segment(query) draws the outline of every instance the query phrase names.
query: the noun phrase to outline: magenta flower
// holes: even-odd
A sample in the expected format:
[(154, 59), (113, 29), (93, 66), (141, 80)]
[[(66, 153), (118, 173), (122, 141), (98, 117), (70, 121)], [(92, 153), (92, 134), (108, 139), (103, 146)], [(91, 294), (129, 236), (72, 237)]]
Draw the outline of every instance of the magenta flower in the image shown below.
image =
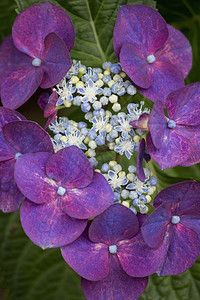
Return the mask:
[(186, 78), (192, 66), (192, 52), (190, 44), (184, 35), (179, 31), (166, 23), (160, 14), (155, 10), (149, 7), (141, 5), (125, 5), (120, 7), (114, 31), (114, 50), (121, 64), (122, 68), (137, 86), (140, 92), (145, 96), (154, 102), (157, 100), (165, 99), (168, 94), (184, 85), (184, 78)]
[(45, 2), (31, 6), (20, 13), (14, 23), (12, 30), (12, 37), (8, 36), (1, 45), (0, 54), (0, 77), (1, 95), (3, 106), (9, 108), (16, 109), (29, 99), (40, 85), (41, 88), (49, 88), (55, 85), (65, 76), (71, 65), (71, 61), (69, 53), (74, 44), (75, 36), (75, 30), (71, 20), (64, 10), (57, 6), (49, 2)]
[(109, 299), (137, 299), (147, 286), (147, 275), (154, 273), (159, 265), (163, 256), (163, 246), (155, 250), (150, 249), (144, 241), (139, 230), (139, 223), (137, 217), (132, 211), (118, 203), (111, 206), (104, 212), (93, 220), (87, 230), (74, 242), (61, 248), (61, 252), (65, 260), (77, 273), (83, 277), (82, 282), (82, 289), (87, 299), (96, 299), (100, 300)]
[(165, 254), (157, 272), (160, 276), (171, 275), (175, 275), (184, 272), (192, 266), (199, 256), (200, 252), (200, 184), (194, 181), (186, 181), (170, 186), (163, 190), (155, 197), (154, 202), (155, 210), (147, 219), (143, 224), (141, 229), (143, 237), (148, 246), (152, 248), (160, 247), (165, 242)]
[[(24, 121), (25, 118), (18, 113), (14, 111), (4, 108), (0, 108), (0, 177), (0, 207), (3, 212), (10, 212), (14, 211), (18, 209), (20, 204), (25, 198), (18, 188), (15, 181), (14, 175), (14, 171), (17, 159), (22, 156), (26, 153), (30, 153), (43, 151), (48, 152), (53, 152), (53, 147), (49, 135), (37, 124), (33, 122), (29, 121)], [(21, 119), (23, 121), (18, 121)]]
[(79, 237), (84, 230), (87, 224), (87, 219), (95, 216), (107, 209), (114, 202), (114, 195), (109, 184), (103, 175), (95, 172), (85, 154), (76, 145), (59, 150), (56, 154), (44, 153), (27, 154), (19, 157), (16, 164), (15, 175), (17, 184), (21, 192), (28, 198), (23, 203), (20, 210), (21, 222), (25, 232), (33, 242), (43, 248), (58, 247), (70, 243)]
[(164, 115), (164, 105), (159, 100), (155, 103), (149, 118), (148, 125), (150, 133), (147, 136), (147, 148), (150, 155), (160, 166), (163, 169), (175, 167), (176, 165), (189, 166), (200, 162), (200, 146), (199, 142), (200, 136), (200, 84), (199, 82), (191, 84), (176, 91), (171, 93), (166, 99), (165, 104), (169, 118)]

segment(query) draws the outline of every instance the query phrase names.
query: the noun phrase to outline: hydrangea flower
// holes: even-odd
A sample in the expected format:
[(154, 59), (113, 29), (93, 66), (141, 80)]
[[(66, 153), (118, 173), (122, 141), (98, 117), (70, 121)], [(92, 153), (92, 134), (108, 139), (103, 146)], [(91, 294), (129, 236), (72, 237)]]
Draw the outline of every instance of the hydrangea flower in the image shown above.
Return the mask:
[(93, 217), (102, 212), (112, 204), (114, 199), (113, 193), (107, 181), (101, 174), (94, 172), (89, 161), (83, 152), (77, 146), (72, 146), (59, 150), (56, 154), (44, 153), (27, 154), (19, 157), (16, 164), (15, 172), (15, 176), (18, 187), (27, 199), (23, 202), (20, 212), (22, 226), (25, 232), (33, 242), (43, 248), (58, 247), (70, 243), (80, 236), (87, 224), (87, 219)]
[(5, 108), (1, 108), (0, 118), (1, 120), (0, 124), (5, 126), (1, 128), (0, 137), (1, 137), (0, 152), (0, 207), (3, 212), (10, 212), (14, 211), (18, 209), (20, 204), (25, 198), (18, 188), (14, 176), (14, 170), (16, 165), (16, 161), (26, 153), (30, 153), (39, 152), (43, 151), (53, 153), (53, 146), (49, 136), (39, 125), (31, 121), (24, 121), (24, 117), (18, 113)]
[(199, 256), (200, 250), (200, 184), (194, 181), (187, 181), (172, 185), (163, 190), (155, 197), (154, 202), (155, 209), (143, 224), (141, 229), (143, 237), (148, 246), (152, 248), (160, 247), (164, 241), (166, 249), (162, 262), (157, 271), (158, 275), (162, 276), (169, 275), (175, 275), (184, 272), (192, 266)]
[(116, 203), (108, 208), (105, 212), (95, 218), (87, 230), (74, 242), (61, 248), (61, 252), (65, 260), (77, 273), (83, 277), (82, 282), (82, 289), (87, 299), (96, 299), (100, 300), (109, 299), (137, 299), (147, 286), (147, 275), (152, 274), (156, 269), (162, 257), (162, 248), (155, 250), (149, 249), (142, 238), (141, 233), (138, 233), (139, 229), (139, 223), (137, 218), (131, 210), (118, 203)]
[(163, 169), (175, 167), (176, 165), (189, 166), (200, 162), (200, 147), (199, 143), (200, 135), (200, 83), (198, 82), (189, 85), (169, 94), (165, 102), (165, 105), (169, 118), (164, 115), (164, 105), (159, 101), (156, 102), (149, 117), (148, 125), (150, 133), (147, 136), (147, 148), (150, 155), (160, 166)]
[(144, 158), (147, 163), (150, 161), (151, 157), (147, 152), (145, 144), (145, 142), (144, 137), (140, 142), (138, 150), (137, 161), (137, 174), (136, 172), (138, 179), (139, 177), (140, 181), (144, 182), (145, 180), (145, 175), (142, 163)]
[(166, 23), (160, 14), (155, 10), (149, 7), (142, 5), (125, 5), (120, 8), (115, 26), (113, 39), (115, 52), (121, 64), (122, 68), (137, 86), (139, 91), (153, 102), (160, 99), (164, 100), (169, 93), (183, 86), (184, 86), (184, 78), (186, 78), (192, 66), (192, 52), (190, 44), (184, 35), (179, 31)]
[(8, 36), (4, 41), (0, 50), (0, 59), (1, 95), (3, 106), (9, 108), (16, 109), (29, 99), (40, 85), (41, 88), (49, 88), (55, 85), (65, 76), (71, 65), (71, 61), (69, 53), (74, 44), (75, 36), (75, 29), (67, 13), (59, 7), (49, 2), (44, 2), (29, 7), (19, 14), (14, 23), (12, 30), (12, 36)]

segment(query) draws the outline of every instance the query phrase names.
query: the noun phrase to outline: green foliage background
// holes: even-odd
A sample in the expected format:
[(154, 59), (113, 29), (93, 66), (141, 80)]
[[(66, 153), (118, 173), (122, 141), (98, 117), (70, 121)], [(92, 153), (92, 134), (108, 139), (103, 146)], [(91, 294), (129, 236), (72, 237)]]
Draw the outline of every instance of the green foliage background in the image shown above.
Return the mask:
[[(81, 290), (79, 276), (67, 266), (61, 256), (59, 249), (43, 250), (36, 246), (27, 238), (22, 229), (19, 220), (19, 212), (8, 214), (0, 213), (0, 299), (17, 300), (80, 300), (85, 299)], [(190, 41), (193, 49), (193, 67), (186, 81), (187, 84), (200, 80), (199, 66), (200, 62), (200, 0), (158, 0), (157, 2), (150, 0), (57, 0), (52, 2), (63, 7), (71, 17), (76, 29), (76, 44), (71, 53), (72, 58), (82, 61), (85, 65), (94, 67), (101, 66), (102, 62), (108, 60), (115, 62), (116, 58), (113, 51), (112, 40), (113, 30), (119, 6), (127, 4), (142, 4), (157, 8), (167, 22), (183, 32)], [(156, 275), (150, 276), (148, 287), (141, 297), (142, 300), (200, 300), (200, 259), (191, 269), (180, 275), (160, 278)], [(188, 168), (178, 167), (169, 170), (161, 171), (157, 163), (148, 163), (159, 182), (158, 190), (176, 182), (192, 179), (200, 181), (200, 164)], [(15, 18), (20, 11), (33, 4), (44, 1), (30, 0), (0, 0), (0, 40), (2, 41), (5, 36), (11, 33), (11, 28)], [(42, 113), (36, 105), (36, 95), (18, 110), (29, 119), (34, 120), (43, 125)], [(137, 96), (121, 99), (122, 103), (129, 101), (140, 101), (142, 96)], [(72, 117), (77, 111), (69, 110), (65, 113)], [(152, 103), (147, 101), (146, 106), (151, 107)], [(124, 165), (127, 165), (127, 161), (123, 160)]]

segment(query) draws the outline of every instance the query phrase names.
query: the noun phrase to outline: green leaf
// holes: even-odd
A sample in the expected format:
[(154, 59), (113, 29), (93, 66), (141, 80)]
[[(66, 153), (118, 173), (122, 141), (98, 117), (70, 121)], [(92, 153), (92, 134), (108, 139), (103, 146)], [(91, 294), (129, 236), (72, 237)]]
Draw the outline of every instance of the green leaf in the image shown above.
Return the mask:
[(199, 274), (200, 266), (200, 258), (189, 270), (179, 275), (171, 276), (159, 277), (155, 274), (151, 276), (147, 288), (140, 298), (140, 300), (187, 300), (191, 299), (192, 300), (196, 300), (200, 299), (200, 272)]
[(183, 32), (189, 40), (191, 44), (193, 53), (193, 66), (191, 71), (186, 81), (188, 84), (196, 81), (200, 81), (200, 71), (199, 73), (200, 57), (199, 55), (200, 51), (200, 1), (196, 0), (169, 1), (167, 0), (159, 0), (157, 4), (159, 11), (168, 23), (175, 27), (179, 30)]
[(16, 5), (14, 1), (12, 0), (1, 0), (0, 3), (0, 42), (8, 35), (11, 33), (11, 28), (15, 18), (16, 18), (17, 15), (15, 11)]
[[(72, 20), (76, 30), (76, 43), (70, 54), (72, 58), (80, 61), (87, 66), (94, 67), (100, 67), (104, 61), (109, 61), (114, 62), (117, 60), (113, 49), (113, 44), (112, 40), (114, 27), (116, 21), (118, 10), (121, 5), (132, 4), (144, 4), (155, 8), (155, 1), (145, 0), (101, 0), (103, 1), (95, 0), (69, 0), (71, 1), (58, 0), (57, 3), (66, 10)], [(45, 1), (29, 0), (17, 0), (18, 8), (18, 12), (35, 3), (43, 2)], [(56, 1), (52, 1), (50, 2), (56, 3)]]
[(55, 249), (43, 250), (32, 243), (24, 233), (19, 220), (19, 213), (6, 214), (0, 213), (0, 262), (1, 286), (5, 289), (5, 293), (8, 299), (19, 300), (80, 300), (85, 299), (82, 293), (80, 285), (80, 277), (67, 266), (60, 253), (60, 249)]

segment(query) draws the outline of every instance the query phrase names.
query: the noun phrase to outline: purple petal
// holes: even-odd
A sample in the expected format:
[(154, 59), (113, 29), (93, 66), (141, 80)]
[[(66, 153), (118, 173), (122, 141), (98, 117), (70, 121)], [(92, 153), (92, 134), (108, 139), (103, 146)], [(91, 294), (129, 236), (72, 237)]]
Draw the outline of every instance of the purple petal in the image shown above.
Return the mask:
[(168, 38), (163, 47), (156, 52), (156, 56), (159, 57), (160, 60), (165, 61), (169, 61), (179, 69), (182, 73), (184, 78), (186, 78), (192, 66), (192, 49), (190, 44), (186, 37), (178, 30), (173, 27), (169, 25), (167, 25), (168, 30), (169, 34)]
[(177, 124), (182, 125), (186, 125), (195, 126), (200, 125), (200, 104), (199, 106), (200, 100), (200, 83), (196, 82), (185, 87), (181, 88), (176, 91), (172, 93), (170, 93), (165, 102), (166, 107), (168, 112), (169, 118), (175, 120)]
[(89, 231), (89, 237), (91, 241), (96, 242), (102, 242), (109, 245), (114, 245), (118, 241), (131, 238), (138, 232), (139, 226), (137, 218), (133, 212), (129, 209), (123, 206), (122, 204), (116, 203), (111, 206), (104, 212), (100, 215), (95, 218), (90, 226)]
[(75, 270), (79, 275), (89, 280), (95, 281), (100, 280), (108, 275), (110, 270), (109, 261), (109, 253), (108, 246), (102, 243), (92, 243), (88, 237), (87, 232), (84, 232), (79, 238), (72, 243), (61, 248), (61, 252), (63, 257), (69, 266)]
[(41, 88), (48, 88), (52, 87), (60, 82), (63, 77), (64, 77), (71, 66), (71, 59), (66, 45), (62, 39), (58, 37), (55, 33), (51, 33), (44, 39), (45, 52), (44, 56), (42, 58), (42, 66), (44, 71), (44, 75), (41, 84), (40, 83)]
[(137, 159), (137, 170), (136, 174), (137, 176), (140, 180), (140, 181), (144, 182), (145, 180), (145, 175), (143, 167), (143, 160), (145, 152), (145, 142), (144, 137), (140, 142), (138, 150)]
[(191, 149), (190, 140), (185, 138), (184, 138), (180, 135), (176, 131), (171, 129), (167, 138), (165, 135), (166, 139), (160, 149), (156, 149), (153, 143), (150, 133), (148, 134), (146, 138), (147, 146), (148, 151), (153, 160), (158, 163), (161, 168), (164, 169), (171, 168), (180, 165), (185, 161), (186, 161), (190, 154)]
[(144, 113), (141, 115), (140, 116), (138, 120), (134, 120), (130, 122), (130, 125), (134, 127), (135, 128), (141, 129), (144, 130), (149, 130), (148, 125), (147, 126), (150, 114), (146, 113)]
[(58, 93), (57, 95), (56, 91), (52, 91), (51, 95), (49, 97), (48, 102), (45, 108), (44, 109), (44, 118), (46, 118), (50, 116), (56, 111), (57, 114), (56, 105), (58, 98)]
[(48, 203), (39, 205), (32, 202), (28, 200), (25, 200), (22, 205), (20, 210), (20, 214), (21, 222), (23, 228), (28, 237), (37, 245), (38, 245), (44, 249), (47, 248), (51, 248), (60, 247), (72, 242), (79, 237), (84, 230), (87, 224), (87, 220), (79, 220), (73, 219), (66, 215), (59, 206), (59, 202), (57, 201), (54, 202), (50, 201)]
[(5, 140), (3, 135), (0, 131), (0, 162), (8, 160), (14, 158), (15, 154), (15, 152), (12, 147), (10, 147), (6, 140)]
[(161, 101), (157, 101), (154, 105), (150, 115), (149, 117), (148, 126), (151, 136), (154, 146), (158, 149), (160, 149), (162, 146), (165, 140), (165, 137), (168, 136), (169, 132), (170, 129), (167, 129), (167, 120), (164, 114), (164, 112), (163, 105)]
[(200, 250), (200, 241), (196, 233), (192, 230), (180, 224), (173, 225), (173, 226), (169, 235), (169, 245), (168, 250), (164, 258), (162, 263), (157, 272), (159, 276), (174, 275), (184, 272), (192, 266), (195, 262), (199, 256)]
[(141, 5), (125, 5), (120, 7), (117, 19), (114, 30), (113, 42), (114, 44), (114, 49), (117, 56), (119, 58), (120, 51), (122, 46), (125, 42), (129, 42), (134, 44), (139, 50), (145, 49), (147, 56), (151, 54), (158, 49), (164, 44), (168, 37), (168, 32), (167, 25), (165, 21), (159, 13), (155, 10), (149, 7)]
[(107, 299), (112, 300), (119, 300), (123, 299), (130, 300), (137, 300), (141, 294), (142, 294), (146, 287), (148, 282), (148, 277), (142, 278), (130, 277), (122, 269), (117, 257), (111, 257), (112, 269), (110, 273), (106, 278), (99, 281), (89, 281), (82, 278), (81, 284), (83, 292), (87, 300), (103, 300)]
[(119, 58), (122, 68), (135, 84), (143, 88), (148, 88), (152, 85), (153, 81), (153, 79), (150, 70), (151, 68), (148, 63), (145, 56), (144, 55), (134, 44), (125, 42), (122, 46), (122, 47), (120, 51), (120, 56)]
[(53, 179), (60, 182), (62, 187), (69, 189), (78, 188), (83, 188), (90, 184), (93, 178), (93, 169), (89, 161), (83, 151), (76, 146), (71, 146), (60, 150), (55, 154), (51, 157), (46, 167), (46, 172), (49, 178)]
[(17, 70), (16, 70), (9, 74), (3, 82), (1, 88), (1, 98), (3, 106), (7, 108), (16, 109), (26, 102), (34, 93), (36, 91), (40, 84), (43, 76), (43, 72), (42, 68), (38, 67), (33, 67), (31, 64), (30, 67), (22, 67)]
[(0, 132), (2, 131), (2, 127), (8, 123), (15, 121), (23, 120), (27, 120), (26, 119), (24, 116), (17, 112), (13, 110), (2, 107), (0, 107)]
[(155, 61), (152, 65), (153, 65), (151, 69), (153, 78), (153, 84), (147, 89), (145, 89), (138, 87), (139, 92), (149, 99), (154, 102), (158, 101), (159, 100), (163, 102), (164, 104), (165, 99), (168, 95), (170, 93), (184, 86), (184, 80), (182, 74), (175, 66), (168, 62)]
[(198, 234), (199, 239), (200, 237), (200, 215), (198, 209), (197, 212), (198, 215), (182, 215), (180, 219), (180, 224), (184, 225), (186, 227), (191, 229)]
[(138, 233), (137, 236), (129, 240), (122, 241), (117, 245), (118, 249), (117, 255), (123, 268), (125, 272), (131, 276), (143, 277), (155, 273), (158, 268), (163, 260), (163, 258), (166, 253), (166, 244), (164, 243), (160, 247), (156, 249), (152, 249), (147, 246), (142, 237), (141, 233)]
[(53, 146), (50, 137), (46, 131), (40, 127), (37, 123), (30, 121), (17, 121), (5, 125), (3, 128), (3, 133), (6, 140), (9, 144), (11, 146), (18, 152), (22, 153), (22, 154), (26, 153), (41, 152), (48, 152), (53, 153)]
[(44, 40), (46, 36), (50, 33), (54, 32), (65, 42), (67, 47), (69, 51), (73, 48), (75, 39), (75, 30), (73, 24), (71, 20), (65, 11), (59, 7), (49, 2), (45, 2), (30, 6), (19, 14), (14, 23), (12, 30), (12, 34), (14, 43), (17, 48), (21, 51), (35, 58), (41, 58), (43, 53), (44, 45)]
[(51, 156), (51, 153), (39, 152), (41, 153), (27, 154), (21, 155), (17, 160), (15, 166), (15, 179), (18, 186), (21, 191), (27, 198), (36, 203), (44, 203), (49, 201), (57, 196), (57, 191), (58, 187), (55, 181), (47, 177), (45, 170), (47, 162)]
[[(180, 202), (185, 203), (187, 203), (186, 204), (185, 208), (190, 207), (194, 204), (199, 202), (200, 186), (200, 184), (195, 181), (184, 181), (186, 182), (182, 182), (175, 184), (171, 185), (167, 187), (157, 194), (155, 198), (154, 199), (154, 207), (157, 207), (156, 208), (170, 200), (171, 202), (176, 203), (180, 206)], [(178, 212), (181, 213), (186, 209), (182, 210)]]
[(20, 203), (26, 198), (22, 194), (18, 188), (15, 182), (14, 175), (14, 169), (15, 161), (12, 159), (7, 161), (3, 162), (0, 163), (0, 209), (5, 213), (7, 213), (15, 211), (19, 208)]
[(168, 227), (171, 223), (170, 221), (172, 214), (171, 207), (172, 209), (172, 202), (168, 200), (168, 202), (164, 203), (151, 213), (147, 219), (143, 224), (141, 228), (141, 232), (145, 242), (146, 242), (148, 246), (152, 248), (156, 248), (160, 246), (161, 245)]
[(38, 102), (37, 102), (39, 106), (43, 111), (48, 103), (49, 99), (49, 93), (45, 92), (46, 93), (41, 93), (38, 99)]
[(19, 68), (19, 65), (22, 66), (30, 65), (32, 59), (23, 53), (22, 53), (15, 47), (13, 43), (12, 37), (10, 34), (9, 36), (5, 38), (1, 46), (0, 51), (0, 87), (4, 80), (10, 73)]
[(63, 209), (69, 216), (80, 219), (86, 219), (91, 218), (102, 213), (106, 209), (114, 202), (114, 194), (108, 182), (103, 175), (99, 174), (100, 173), (95, 172), (92, 181), (87, 187), (78, 189), (77, 188), (73, 189), (67, 189), (67, 196), (63, 198)]
[(48, 119), (44, 127), (45, 131), (51, 123), (55, 118), (57, 114), (57, 109)]

